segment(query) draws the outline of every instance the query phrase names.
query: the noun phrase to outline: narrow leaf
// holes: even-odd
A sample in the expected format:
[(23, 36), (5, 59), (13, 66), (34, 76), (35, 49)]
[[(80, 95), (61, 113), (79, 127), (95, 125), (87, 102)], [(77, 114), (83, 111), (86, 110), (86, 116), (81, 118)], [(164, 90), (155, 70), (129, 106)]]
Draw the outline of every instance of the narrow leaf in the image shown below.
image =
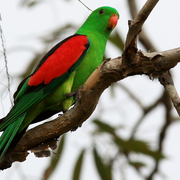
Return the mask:
[(72, 180), (79, 180), (80, 178), (81, 171), (82, 169), (82, 165), (84, 157), (85, 150), (83, 149), (80, 154), (78, 158), (77, 157), (77, 162), (76, 162), (73, 174)]
[(97, 152), (96, 148), (94, 148), (93, 151), (94, 158), (97, 170), (102, 180), (112, 180), (111, 167), (112, 166), (108, 165), (104, 164), (102, 160), (101, 159), (101, 158)]
[(57, 166), (57, 165), (61, 158), (62, 153), (64, 148), (65, 140), (65, 135), (63, 135), (60, 141), (56, 154), (51, 157), (51, 161), (49, 167), (47, 167), (44, 173), (43, 177), (45, 177), (42, 179), (47, 180), (54, 171)]
[(114, 141), (118, 146), (121, 150), (122, 151), (126, 152), (127, 153), (133, 152), (136, 153), (140, 153), (150, 156), (155, 159), (160, 159), (164, 158), (164, 155), (162, 153), (155, 151), (151, 150), (147, 142), (142, 141), (138, 140), (130, 139), (132, 140), (123, 140), (122, 138), (114, 136)]
[(103, 122), (96, 119), (92, 122), (95, 123), (97, 125), (100, 130), (111, 134), (114, 135), (115, 131), (115, 128), (111, 126), (106, 123)]
[(146, 166), (147, 165), (141, 162), (137, 161), (134, 162), (130, 161), (129, 164), (138, 170), (141, 168)]

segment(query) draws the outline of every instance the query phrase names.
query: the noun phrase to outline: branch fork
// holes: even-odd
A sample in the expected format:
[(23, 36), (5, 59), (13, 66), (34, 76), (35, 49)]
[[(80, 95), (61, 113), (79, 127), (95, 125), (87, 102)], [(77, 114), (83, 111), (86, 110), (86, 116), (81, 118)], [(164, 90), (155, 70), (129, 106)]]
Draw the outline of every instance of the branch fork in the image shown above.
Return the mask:
[(21, 162), (25, 160), (27, 155), (28, 155), (27, 151), (32, 150), (36, 147), (41, 144), (45, 144), (44, 149), (52, 148), (53, 150), (54, 145), (52, 142), (56, 141), (57, 138), (63, 134), (71, 130), (75, 127), (79, 127), (88, 119), (95, 109), (99, 99), (104, 90), (110, 86), (111, 84), (121, 80), (129, 76), (136, 75), (144, 74), (158, 78), (161, 83), (165, 88), (169, 94), (178, 113), (180, 116), (180, 100), (171, 77), (169, 73), (168, 73), (170, 69), (176, 66), (180, 61), (180, 48), (170, 50), (161, 52), (145, 52), (137, 50), (137, 37), (141, 30), (143, 24), (158, 1), (159, 0), (148, 0), (144, 6), (130, 24), (125, 45), (125, 48), (121, 58), (119, 57), (112, 59), (105, 60), (92, 74), (88, 79), (84, 85), (79, 91), (79, 99), (72, 108), (62, 115), (54, 120), (43, 124), (36, 127), (27, 131), (22, 138), (14, 150), (9, 156), (4, 164), (0, 164), (0, 169), (5, 169), (11, 166), (14, 161), (19, 161)]

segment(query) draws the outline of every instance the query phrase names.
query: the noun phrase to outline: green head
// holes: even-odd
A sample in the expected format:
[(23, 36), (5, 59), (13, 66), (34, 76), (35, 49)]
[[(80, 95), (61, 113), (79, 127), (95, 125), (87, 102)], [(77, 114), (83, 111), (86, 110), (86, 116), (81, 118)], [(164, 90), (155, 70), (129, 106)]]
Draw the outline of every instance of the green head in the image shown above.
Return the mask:
[(93, 11), (90, 15), (85, 22), (77, 32), (77, 34), (82, 34), (87, 35), (90, 33), (100, 33), (104, 36), (108, 37), (116, 25), (119, 18), (119, 14), (117, 10), (111, 7), (104, 6), (106, 7), (101, 7)]

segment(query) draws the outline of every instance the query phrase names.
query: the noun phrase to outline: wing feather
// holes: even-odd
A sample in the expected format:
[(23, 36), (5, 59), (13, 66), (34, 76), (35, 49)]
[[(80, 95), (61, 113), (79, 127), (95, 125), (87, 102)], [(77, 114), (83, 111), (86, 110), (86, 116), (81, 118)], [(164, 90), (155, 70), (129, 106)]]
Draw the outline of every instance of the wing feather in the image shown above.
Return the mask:
[(54, 52), (54, 53), (49, 56), (39, 68), (31, 77), (29, 80), (28, 85), (31, 86), (36, 86), (42, 83), (47, 84), (51, 82), (54, 79), (62, 75), (68, 71), (71, 67), (72, 65), (76, 63), (83, 53), (87, 48), (86, 46), (89, 42), (88, 38), (86, 36), (82, 35), (77, 35), (70, 38), (58, 47)]
[[(53, 91), (57, 87), (63, 83), (72, 73), (73, 71), (77, 69), (80, 64), (83, 60), (90, 46), (90, 41), (87, 36), (81, 35), (75, 35), (71, 36), (55, 46), (54, 48), (50, 50), (40, 62), (38, 66), (35, 70), (34, 73), (23, 82), (18, 89), (18, 92), (15, 93), (15, 104), (12, 109), (6, 117), (0, 123), (0, 131), (4, 130), (7, 127), (14, 122), (32, 107), (37, 104)], [(76, 49), (79, 52), (71, 56), (70, 53), (74, 53)], [(74, 51), (65, 48), (71, 49), (74, 47), (72, 45), (76, 46)], [(66, 46), (70, 44), (66, 42), (71, 42), (71, 47)], [(62, 57), (59, 56), (62, 52)], [(39, 73), (42, 75), (39, 77)], [(63, 46), (63, 48), (60, 47)]]

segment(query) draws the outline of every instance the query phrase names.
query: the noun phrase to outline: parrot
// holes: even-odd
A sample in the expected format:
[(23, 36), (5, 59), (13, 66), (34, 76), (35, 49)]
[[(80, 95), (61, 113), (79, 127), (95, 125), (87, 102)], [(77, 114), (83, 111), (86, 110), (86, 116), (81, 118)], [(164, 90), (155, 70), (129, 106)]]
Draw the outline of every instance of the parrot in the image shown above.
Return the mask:
[(93, 11), (76, 33), (66, 38), (57, 44), (51, 49), (45, 55), (31, 74), (24, 79), (19, 85), (16, 92), (14, 94), (14, 104), (9, 113), (5, 117), (0, 120), (0, 131), (3, 132), (0, 138), (0, 164), (4, 161), (7, 156), (15, 147), (20, 140), (30, 124), (44, 120), (59, 112), (65, 113), (73, 104), (75, 101), (72, 96), (66, 96), (69, 94), (76, 91), (81, 87), (96, 68), (102, 63), (107, 41), (110, 34), (117, 24), (119, 17), (118, 11), (114, 8), (107, 6), (103, 6)]

